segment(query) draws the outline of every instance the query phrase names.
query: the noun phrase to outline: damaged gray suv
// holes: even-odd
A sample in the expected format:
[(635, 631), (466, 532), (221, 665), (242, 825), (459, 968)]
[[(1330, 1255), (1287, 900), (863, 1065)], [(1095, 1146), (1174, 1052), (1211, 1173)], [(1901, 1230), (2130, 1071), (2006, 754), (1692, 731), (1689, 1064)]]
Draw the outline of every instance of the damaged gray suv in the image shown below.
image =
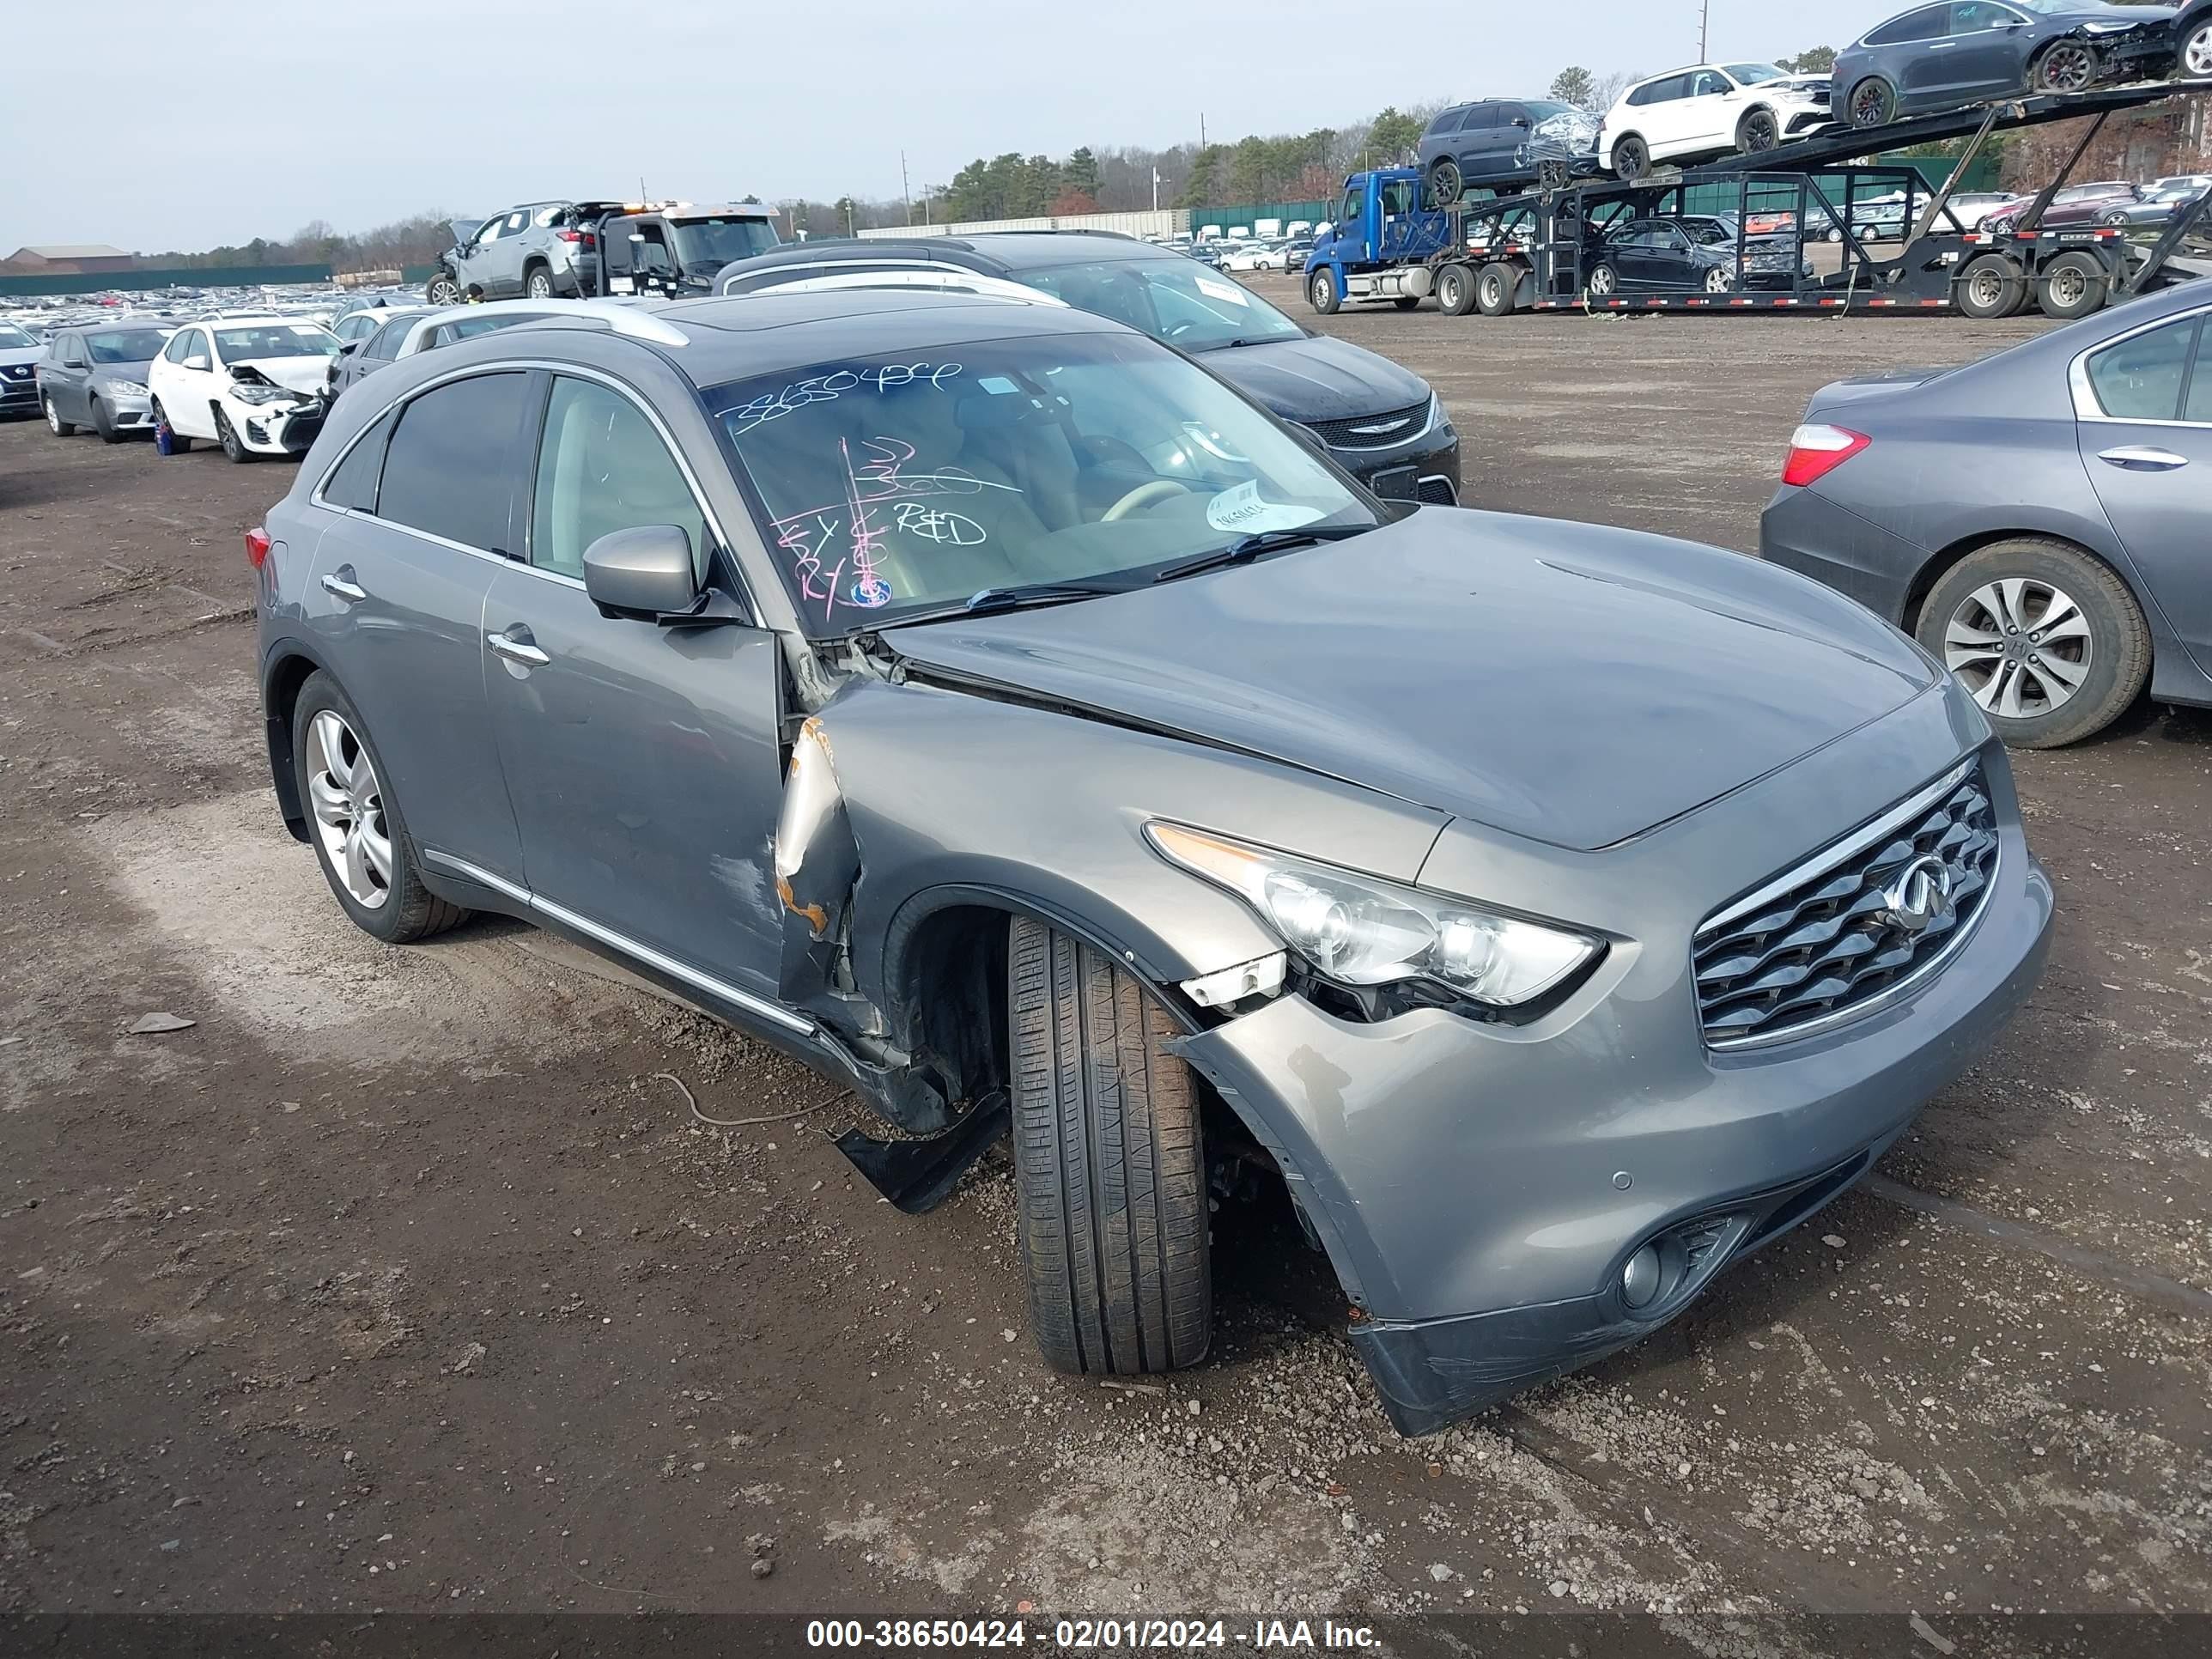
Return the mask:
[(2027, 997), (2045, 957), (2053, 896), (2026, 845), (2005, 756), (1971, 697), (1899, 633), (1811, 581), (1735, 555), (1608, 528), (1378, 502), (1285, 425), (1168, 346), (1079, 310), (977, 294), (856, 290), (699, 301), (526, 324), (397, 365), (337, 406), (288, 496), (247, 539), (258, 574), (261, 680), (277, 801), (350, 917), (382, 940), (416, 940), (485, 909), (552, 927), (842, 1079), (900, 1133), (840, 1144), (905, 1209), (926, 1209), (1011, 1124), (1033, 1333), (1054, 1365), (1088, 1374), (1155, 1372), (1199, 1361), (1210, 1341), (1209, 1198), (1239, 1168), (1271, 1171), (1342, 1282), (1354, 1341), (1399, 1428), (1417, 1434), (1635, 1340), (1680, 1313), (1727, 1265), (1804, 1218), (1857, 1178)]

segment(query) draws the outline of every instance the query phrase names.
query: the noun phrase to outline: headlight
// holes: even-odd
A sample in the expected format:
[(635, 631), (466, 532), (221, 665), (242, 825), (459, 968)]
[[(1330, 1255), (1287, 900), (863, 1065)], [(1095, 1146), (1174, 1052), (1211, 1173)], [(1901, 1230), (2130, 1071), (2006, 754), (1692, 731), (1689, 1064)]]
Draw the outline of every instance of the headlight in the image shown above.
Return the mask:
[(246, 404), (263, 405), (279, 401), (291, 401), (296, 394), (271, 386), (234, 383), (230, 388), (230, 395)]
[(2101, 21), (2090, 21), (2081, 26), (2084, 33), (2094, 34), (2109, 34), (2134, 29), (2141, 26), (2135, 21), (2115, 20)]
[(113, 380), (105, 383), (105, 390), (112, 396), (124, 398), (147, 398), (149, 395), (149, 389), (144, 384), (131, 380)]
[(1580, 933), (1486, 910), (1470, 902), (1424, 892), (1370, 876), (1155, 821), (1145, 826), (1152, 844), (1170, 860), (1241, 896), (1316, 973), (1342, 984), (1367, 987), (1427, 980), (1479, 1002), (1504, 1007), (1524, 1004), (1561, 985), (1595, 958), (1602, 945)]

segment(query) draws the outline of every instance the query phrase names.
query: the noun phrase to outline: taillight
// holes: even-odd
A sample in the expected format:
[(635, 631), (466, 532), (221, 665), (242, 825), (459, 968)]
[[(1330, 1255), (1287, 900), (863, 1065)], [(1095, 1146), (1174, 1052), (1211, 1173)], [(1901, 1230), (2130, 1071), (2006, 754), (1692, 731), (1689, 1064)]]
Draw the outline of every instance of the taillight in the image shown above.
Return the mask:
[(1872, 440), (1866, 434), (1829, 424), (1802, 424), (1793, 433), (1783, 476), (1784, 484), (1802, 487), (1811, 484), (1869, 446)]
[(246, 554), (249, 562), (257, 571), (261, 568), (272, 546), (272, 539), (263, 527), (256, 526), (246, 531), (244, 538)]
[(567, 243), (576, 243), (584, 240), (583, 234), (573, 229), (560, 229), (554, 233), (556, 239)]

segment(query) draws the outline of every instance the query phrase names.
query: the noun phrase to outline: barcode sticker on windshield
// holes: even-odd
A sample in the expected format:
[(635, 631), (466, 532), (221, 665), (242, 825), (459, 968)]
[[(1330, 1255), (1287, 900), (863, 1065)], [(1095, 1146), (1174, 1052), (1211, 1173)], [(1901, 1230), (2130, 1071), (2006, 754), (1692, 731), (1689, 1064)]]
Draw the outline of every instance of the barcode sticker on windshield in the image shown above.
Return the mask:
[(1214, 529), (1244, 533), (1301, 527), (1325, 516), (1321, 510), (1303, 504), (1268, 502), (1261, 497), (1258, 480), (1251, 480), (1215, 495), (1207, 505), (1206, 519)]

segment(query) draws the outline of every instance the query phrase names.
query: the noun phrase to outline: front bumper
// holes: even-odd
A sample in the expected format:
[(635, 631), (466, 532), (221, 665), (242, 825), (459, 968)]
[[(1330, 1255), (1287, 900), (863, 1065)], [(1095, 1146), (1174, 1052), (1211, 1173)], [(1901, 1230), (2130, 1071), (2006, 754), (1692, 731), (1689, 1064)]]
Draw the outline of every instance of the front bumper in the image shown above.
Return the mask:
[(1329, 456), (1382, 499), (1449, 506), (1459, 504), (1462, 479), (1461, 444), (1456, 432), (1437, 403), (1433, 420), (1413, 437), (1379, 448), (1328, 447)]
[(35, 378), (27, 375), (19, 379), (10, 374), (0, 374), (0, 413), (36, 412), (40, 407), (40, 395)]
[[(1899, 749), (1922, 757), (1972, 716), (1962, 696), (1943, 686), (1810, 763), (1821, 775), (1788, 782), (1792, 768), (1674, 824), (1581, 861), (1615, 866), (1586, 884), (1647, 908), (1566, 1005), (1527, 1026), (1485, 1025), (1443, 1011), (1419, 1011), (1371, 1025), (1340, 1020), (1293, 994), (1185, 1040), (1182, 1051), (1274, 1155), (1362, 1315), (1349, 1332), (1401, 1432), (1420, 1435), (1639, 1340), (1684, 1311), (1726, 1264), (1802, 1220), (1867, 1170), (1930, 1097), (1972, 1062), (2034, 987), (2048, 947), (2052, 889), (2023, 842), (2008, 772), (1994, 743), (1981, 750), (2002, 845), (1996, 880), (1973, 935), (1912, 997), (1829, 1032), (1753, 1052), (1719, 1054), (1701, 1042), (1688, 957), (1688, 932), (1752, 872), (1794, 864), (1822, 842), (1817, 832), (1783, 856), (1771, 830), (1786, 820), (1788, 840), (1851, 791), (1877, 781), (1884, 805), (1910, 792), (1894, 761)], [(1685, 1265), (1663, 1295), (1632, 1311), (1621, 1290), (1624, 1268), (1647, 1242), (1677, 1247)]]
[(224, 410), (246, 448), (257, 453), (303, 456), (319, 431), (328, 409), (327, 398), (307, 397), (294, 404), (253, 404), (227, 396), (223, 400)]

